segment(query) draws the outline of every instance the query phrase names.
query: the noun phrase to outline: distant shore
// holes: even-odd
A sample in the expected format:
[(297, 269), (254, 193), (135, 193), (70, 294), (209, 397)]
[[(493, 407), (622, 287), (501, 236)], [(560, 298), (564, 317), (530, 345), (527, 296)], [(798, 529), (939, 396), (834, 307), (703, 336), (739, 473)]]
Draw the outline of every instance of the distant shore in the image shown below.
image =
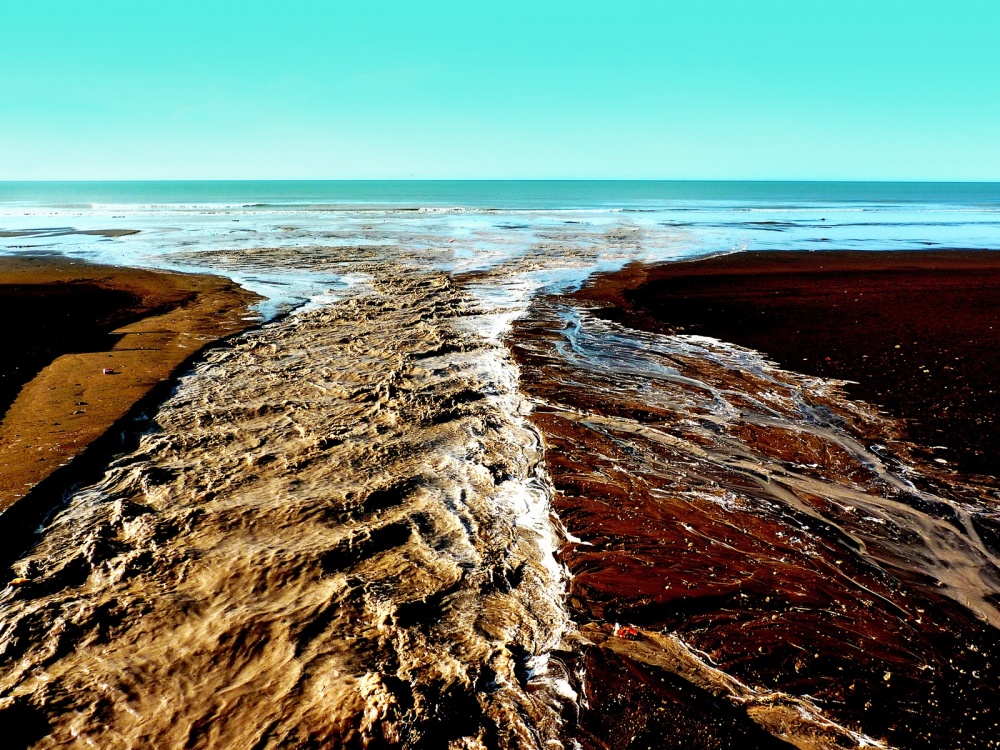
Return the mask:
[(249, 307), (257, 297), (224, 278), (96, 265), (55, 257), (0, 258), (0, 308), (11, 327), (0, 371), (0, 514), (6, 528), (14, 504), (94, 444), (167, 378), (210, 343), (253, 325)]

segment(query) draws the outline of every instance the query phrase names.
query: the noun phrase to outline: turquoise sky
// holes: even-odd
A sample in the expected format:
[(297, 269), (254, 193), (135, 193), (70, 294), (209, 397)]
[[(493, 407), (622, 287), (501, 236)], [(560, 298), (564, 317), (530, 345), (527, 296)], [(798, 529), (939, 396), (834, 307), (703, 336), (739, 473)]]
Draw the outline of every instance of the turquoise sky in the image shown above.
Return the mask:
[(844, 2), (484, 2), (210, 2), (0, 0), (0, 179), (418, 178), (1000, 179), (1000, 2)]

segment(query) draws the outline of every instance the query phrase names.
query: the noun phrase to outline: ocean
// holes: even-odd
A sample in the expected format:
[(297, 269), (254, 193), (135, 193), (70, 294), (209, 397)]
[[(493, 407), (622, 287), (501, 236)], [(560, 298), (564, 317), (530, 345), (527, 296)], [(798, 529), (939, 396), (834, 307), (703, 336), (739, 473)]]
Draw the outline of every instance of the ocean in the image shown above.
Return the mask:
[[(570, 289), (595, 270), (608, 270), (630, 261), (655, 261), (750, 250), (801, 250), (1000, 249), (1000, 183), (737, 182), (633, 181), (426, 181), (217, 182), (0, 182), (0, 254), (57, 253), (99, 262), (181, 270), (204, 270), (191, 256), (208, 251), (315, 246), (391, 247), (394, 253), (421, 255), (434, 267), (452, 271), (484, 270), (516, 257), (603, 245), (608, 251), (597, 256), (594, 267), (561, 267), (550, 275), (536, 274), (535, 283), (550, 292)], [(260, 310), (267, 318), (350, 282), (334, 273), (219, 267), (215, 269), (268, 298)], [(137, 234), (106, 236), (131, 229)]]

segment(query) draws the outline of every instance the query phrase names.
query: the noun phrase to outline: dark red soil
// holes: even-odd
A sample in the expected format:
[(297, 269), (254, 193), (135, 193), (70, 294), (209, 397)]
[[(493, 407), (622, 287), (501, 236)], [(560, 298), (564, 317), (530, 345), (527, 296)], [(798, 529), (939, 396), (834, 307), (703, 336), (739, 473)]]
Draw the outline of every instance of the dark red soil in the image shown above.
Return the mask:
[(633, 267), (622, 274), (603, 276), (576, 296), (583, 299), (614, 303), (600, 313), (641, 329), (706, 335), (762, 351), (785, 368), (829, 378), (858, 381), (847, 388), (849, 395), (875, 404), (891, 415), (907, 419), (910, 439), (923, 447), (945, 446), (934, 454), (966, 473), (997, 475), (1000, 445), (1000, 253), (984, 251), (743, 253), (690, 262)]
[[(927, 749), (998, 747), (1000, 656), (996, 630), (978, 618), (921, 565), (921, 528), (877, 523), (835, 497), (798, 491), (797, 499), (815, 515), (784, 502), (780, 473), (764, 480), (743, 466), (650, 437), (632, 425), (650, 425), (658, 434), (696, 440), (683, 399), (644, 399), (666, 385), (637, 390), (615, 380), (614, 370), (590, 372), (567, 355), (567, 309), (580, 308), (639, 330), (702, 334), (762, 351), (791, 371), (855, 381), (846, 395), (881, 405), (888, 414), (909, 420), (908, 438), (924, 445), (926, 457), (947, 459), (954, 474), (924, 462), (897, 438), (897, 420), (870, 418), (854, 423), (836, 391), (809, 398), (842, 418), (843, 430), (865, 444), (885, 443), (889, 453), (928, 469), (947, 498), (966, 497), (970, 521), (993, 555), (1000, 551), (1000, 516), (996, 508), (997, 413), (1000, 253), (759, 253), (628, 269), (597, 277), (575, 296), (538, 301), (515, 325), (510, 345), (521, 367), (521, 388), (536, 401), (531, 419), (545, 438), (547, 469), (556, 489), (552, 507), (573, 538), (559, 553), (571, 574), (568, 605), (581, 626), (622, 624), (649, 633), (674, 633), (746, 685), (810, 697), (829, 718), (895, 746)], [(582, 662), (587, 700), (574, 736), (586, 750), (659, 747), (730, 748), (781, 746), (736, 711), (628, 650), (591, 645)], [(726, 435), (772, 461), (815, 467), (816, 474), (952, 522), (951, 506), (887, 487), (865, 467), (810, 433), (734, 419)], [(730, 378), (712, 382), (735, 399), (742, 393), (763, 404), (772, 380), (673, 359), (684, 375)], [(737, 500), (728, 506), (701, 499), (722, 487)], [(968, 471), (985, 475), (966, 485)], [(996, 572), (984, 562), (984, 581)]]

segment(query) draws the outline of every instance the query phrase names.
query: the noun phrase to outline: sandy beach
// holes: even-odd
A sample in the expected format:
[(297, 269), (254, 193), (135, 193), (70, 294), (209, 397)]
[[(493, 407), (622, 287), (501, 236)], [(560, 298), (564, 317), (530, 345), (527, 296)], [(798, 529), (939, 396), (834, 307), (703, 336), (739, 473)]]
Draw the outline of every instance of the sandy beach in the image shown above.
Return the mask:
[(85, 459), (82, 455), (103, 439), (114, 444), (128, 417), (162, 383), (209, 344), (253, 325), (249, 307), (257, 298), (225, 278), (94, 265), (68, 259), (44, 257), (0, 258), (0, 310), (12, 323), (0, 372), (0, 407), (4, 415), (0, 427), (0, 507), (3, 538), (23, 539), (24, 529), (72, 478), (69, 463), (78, 474)]
[[(0, 730), (38, 747), (122, 743), (164, 745), (399, 747), (764, 748), (981, 748), (996, 735), (1000, 577), (995, 477), (966, 470), (943, 449), (921, 444), (905, 417), (857, 396), (864, 372), (838, 371), (857, 386), (796, 364), (805, 356), (831, 367), (876, 356), (879, 337), (859, 333), (908, 320), (895, 290), (938, 272), (935, 255), (880, 255), (748, 254), (596, 273), (578, 293), (519, 295), (522, 283), (544, 265), (591, 268), (609, 242), (633, 241), (626, 232), (588, 238), (579, 250), (528, 254), (468, 274), (428, 270), (436, 255), (368, 246), (206, 251), (188, 261), (253, 276), (279, 270), (359, 273), (334, 296), (262, 325), (206, 352), (157, 406), (134, 444), (97, 462), (94, 481), (73, 491), (11, 568), (12, 584), (0, 592)], [(176, 346), (209, 342), (163, 323), (193, 308), (195, 297), (141, 319), (142, 285), (112, 287), (90, 276), (79, 284), (96, 314), (86, 352), (51, 351), (41, 357), (78, 363), (63, 403), (83, 411), (105, 385), (145, 360), (155, 330)], [(988, 300), (992, 257), (973, 253), (944, 257), (955, 312), (926, 323), (973, 344), (988, 341), (989, 319), (970, 318), (975, 292)], [(856, 334), (840, 336), (842, 315), (822, 319), (851, 288), (889, 305), (878, 326), (856, 313)], [(750, 338), (752, 310), (778, 318), (769, 335), (787, 349)], [(875, 370), (886, 386), (923, 360)], [(718, 306), (740, 322), (732, 334), (711, 316)], [(215, 277), (179, 277), (218, 290)]]
[(1000, 55), (1000, 3), (234, 3), (6, 2), (0, 64), (0, 503), (0, 750), (1000, 750)]

